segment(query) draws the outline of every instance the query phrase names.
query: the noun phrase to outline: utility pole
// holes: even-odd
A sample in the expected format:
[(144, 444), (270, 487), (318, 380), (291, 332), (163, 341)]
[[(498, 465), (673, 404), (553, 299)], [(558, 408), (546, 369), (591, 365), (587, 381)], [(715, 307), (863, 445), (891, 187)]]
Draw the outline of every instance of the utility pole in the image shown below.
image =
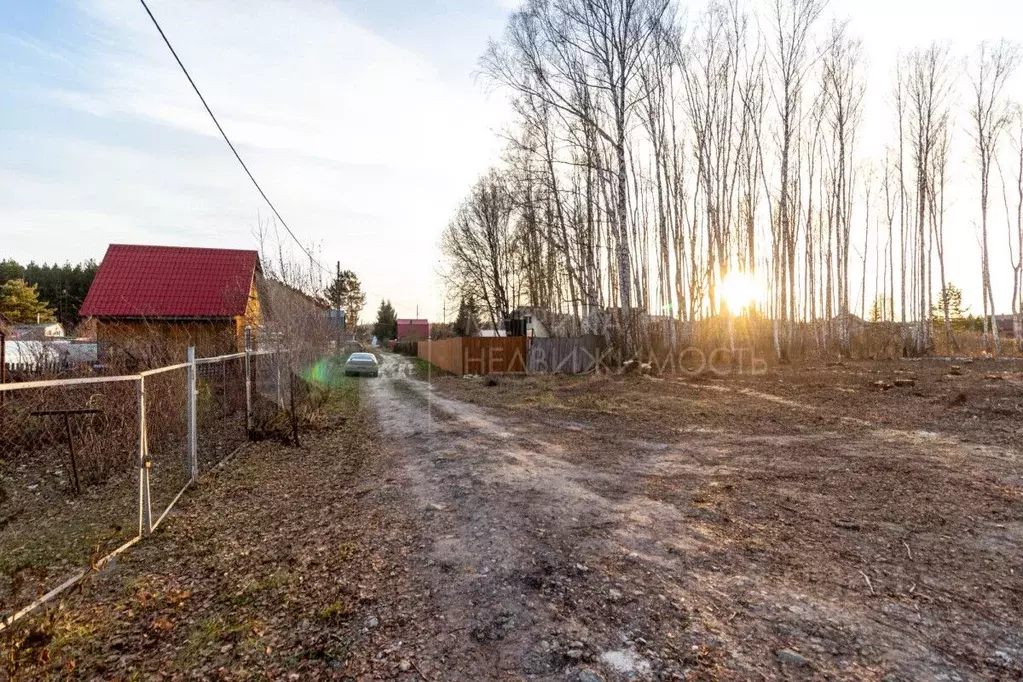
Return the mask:
[[(344, 321), (340, 316), (341, 303), (340, 298), (340, 291), (337, 291), (338, 298), (336, 301), (338, 319), (336, 323), (337, 329), (336, 351), (339, 356), (342, 351), (342, 343), (344, 328)], [(338, 259), (336, 266), (336, 273), (335, 286), (338, 286), (340, 281), (340, 262)]]

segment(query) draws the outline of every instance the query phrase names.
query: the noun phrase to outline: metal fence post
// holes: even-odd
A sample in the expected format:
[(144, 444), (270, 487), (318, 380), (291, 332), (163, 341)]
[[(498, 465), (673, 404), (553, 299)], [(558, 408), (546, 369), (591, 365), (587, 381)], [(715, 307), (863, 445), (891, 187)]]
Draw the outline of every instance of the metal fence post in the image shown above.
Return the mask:
[(245, 354), (244, 359), (245, 381), (246, 413), (246, 428), (247, 436), (251, 441), (253, 428), (252, 393), (251, 378), (251, 327), (246, 326), (244, 332)]
[(148, 450), (145, 392), (145, 377), (140, 377), (138, 383), (139, 431), (139, 499), (140, 503), (139, 512), (139, 534), (151, 535), (152, 531), (152, 517), (149, 474), (151, 465)]
[(190, 481), (194, 481), (198, 475), (197, 446), (197, 369), (195, 361), (195, 346), (190, 346), (187, 350), (187, 360), (189, 364), (187, 372), (188, 445), (187, 447), (186, 474)]

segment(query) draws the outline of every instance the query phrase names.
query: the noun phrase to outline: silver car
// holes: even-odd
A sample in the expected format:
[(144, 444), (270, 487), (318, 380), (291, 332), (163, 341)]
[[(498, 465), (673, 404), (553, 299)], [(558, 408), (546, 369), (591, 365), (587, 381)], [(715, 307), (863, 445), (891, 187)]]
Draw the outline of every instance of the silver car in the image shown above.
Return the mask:
[(379, 364), (376, 358), (372, 353), (361, 352), (357, 352), (350, 355), (345, 364), (344, 372), (346, 376), (366, 376), (377, 377), (379, 374)]

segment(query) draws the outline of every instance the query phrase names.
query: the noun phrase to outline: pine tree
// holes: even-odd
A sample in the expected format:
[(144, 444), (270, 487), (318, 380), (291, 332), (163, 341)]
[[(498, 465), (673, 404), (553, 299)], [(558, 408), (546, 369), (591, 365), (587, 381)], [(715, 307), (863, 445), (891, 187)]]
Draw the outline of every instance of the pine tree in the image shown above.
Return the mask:
[(378, 342), (382, 343), (397, 337), (397, 318), (395, 310), (389, 300), (382, 301), (377, 313), (377, 318), (373, 328), (373, 333), (377, 338)]
[(460, 301), (458, 315), (453, 327), (453, 332), (455, 336), (464, 337), (473, 336), (478, 333), (480, 325), (479, 318), (479, 314), (474, 297), (470, 296), (467, 298), (463, 297)]
[(97, 262), (90, 260), (74, 265), (66, 262), (62, 265), (30, 262), (25, 267), (11, 258), (0, 262), (0, 285), (12, 280), (22, 279), (28, 284), (36, 286), (39, 298), (51, 303), (56, 310), (56, 319), (66, 327), (73, 327), (80, 322), (79, 310), (89, 290), (98, 268)]
[(0, 262), (0, 285), (12, 280), (17, 279), (23, 279), (25, 276), (25, 268), (16, 261), (12, 259), (7, 259)]
[(932, 305), (933, 312), (935, 317), (944, 317), (944, 306), (947, 304), (949, 319), (953, 329), (960, 330), (968, 327), (966, 321), (968, 318), (969, 306), (964, 308), (962, 301), (962, 290), (951, 282), (939, 292), (938, 301)]
[(324, 295), (332, 307), (341, 309), (346, 312), (346, 328), (353, 330), (357, 327), (359, 318), (365, 303), (365, 295), (361, 289), (361, 284), (357, 276), (353, 271), (348, 270), (340, 271), (324, 291)]
[(22, 279), (12, 279), (0, 286), (0, 314), (2, 314), (13, 323), (24, 323), (51, 322), (55, 321), (54, 311), (47, 302), (39, 300), (37, 286), (28, 284)]

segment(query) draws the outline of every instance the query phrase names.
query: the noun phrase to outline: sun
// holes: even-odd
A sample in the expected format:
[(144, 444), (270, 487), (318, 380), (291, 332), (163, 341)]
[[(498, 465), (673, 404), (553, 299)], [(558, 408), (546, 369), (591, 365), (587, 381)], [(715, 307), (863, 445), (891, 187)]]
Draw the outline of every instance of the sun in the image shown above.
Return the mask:
[(736, 313), (743, 309), (750, 309), (761, 296), (761, 288), (749, 274), (738, 271), (729, 271), (720, 285), (721, 295), (729, 311)]

